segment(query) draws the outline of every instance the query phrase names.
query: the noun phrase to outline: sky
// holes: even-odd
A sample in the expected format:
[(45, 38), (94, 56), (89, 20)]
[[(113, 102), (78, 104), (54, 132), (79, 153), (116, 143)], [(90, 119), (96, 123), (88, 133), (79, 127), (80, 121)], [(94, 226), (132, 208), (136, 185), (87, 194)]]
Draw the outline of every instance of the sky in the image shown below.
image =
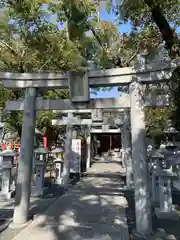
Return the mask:
[[(120, 95), (120, 93), (118, 92), (116, 87), (114, 87), (110, 90), (112, 91), (100, 91), (95, 95), (91, 94), (91, 98), (111, 98), (109, 97), (118, 98)], [(110, 21), (115, 23), (116, 21), (116, 16), (112, 13), (108, 14), (104, 8), (101, 8), (100, 13), (100, 19), (103, 20)], [(121, 24), (120, 26), (119, 24), (119, 28), (118, 26), (120, 32), (123, 33), (130, 32), (131, 28), (130, 24)]]

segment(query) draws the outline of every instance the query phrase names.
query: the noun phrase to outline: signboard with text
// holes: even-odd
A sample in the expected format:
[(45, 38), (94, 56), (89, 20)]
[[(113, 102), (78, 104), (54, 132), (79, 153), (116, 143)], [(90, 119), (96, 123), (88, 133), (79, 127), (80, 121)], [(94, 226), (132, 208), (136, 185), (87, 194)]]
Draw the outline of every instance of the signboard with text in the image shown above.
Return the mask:
[(81, 171), (81, 139), (72, 139), (72, 156), (70, 170), (71, 173), (80, 173)]

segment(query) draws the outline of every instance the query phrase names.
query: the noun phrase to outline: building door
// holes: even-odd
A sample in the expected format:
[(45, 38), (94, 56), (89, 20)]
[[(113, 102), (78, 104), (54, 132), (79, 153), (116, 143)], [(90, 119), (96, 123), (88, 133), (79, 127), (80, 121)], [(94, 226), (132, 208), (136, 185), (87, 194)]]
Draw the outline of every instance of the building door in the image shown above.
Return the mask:
[(121, 134), (113, 134), (112, 137), (112, 150), (115, 149), (119, 149), (117, 148), (121, 149)]
[(114, 133), (108, 134), (110, 133), (100, 133), (96, 134), (97, 138), (100, 142), (100, 146), (101, 152), (107, 152), (114, 149), (115, 148), (119, 148), (120, 150), (121, 146), (121, 134)]

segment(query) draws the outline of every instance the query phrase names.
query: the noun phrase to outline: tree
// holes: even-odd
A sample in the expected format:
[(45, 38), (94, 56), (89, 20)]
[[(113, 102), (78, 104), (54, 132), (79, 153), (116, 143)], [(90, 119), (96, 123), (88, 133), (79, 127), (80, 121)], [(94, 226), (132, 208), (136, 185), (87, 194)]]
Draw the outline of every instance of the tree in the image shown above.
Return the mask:
[(147, 137), (151, 139), (152, 139), (155, 144), (159, 145), (162, 140), (165, 140), (165, 137), (164, 130), (168, 120), (170, 119), (172, 110), (171, 108), (147, 108), (145, 109), (146, 127)]
[[(42, 9), (39, 1), (25, 1), (22, 7), (21, 1), (4, 1), (3, 12), (0, 18), (0, 51), (1, 55), (0, 60), (0, 71), (21, 72), (29, 72), (52, 71), (66, 71), (70, 69), (76, 69), (83, 64), (84, 59), (79, 49), (79, 42), (75, 41), (73, 42), (67, 39), (65, 31), (57, 29), (57, 25), (46, 20), (50, 10)], [(11, 130), (16, 131), (20, 136), (21, 132), (21, 121), (22, 117), (21, 113), (12, 112), (8, 117), (6, 126)], [(4, 89), (1, 85), (0, 90), (0, 105), (2, 111), (6, 101), (10, 99), (20, 99), (23, 95), (23, 91), (17, 92)], [(54, 98), (68, 98), (68, 90), (57, 90), (55, 91), (39, 91), (39, 96)], [(53, 117), (49, 112), (43, 113), (42, 112), (38, 114), (49, 116), (49, 114)], [(40, 122), (45, 118), (38, 116)], [(37, 124), (41, 127), (41, 123)], [(52, 7), (51, 11), (53, 11)]]
[[(42, 8), (42, 3), (47, 3), (47, 1), (34, 1), (26, 0), (23, 5), (20, 1), (1, 1), (2, 7), (2, 13), (0, 17), (0, 51), (1, 55), (0, 60), (0, 70), (14, 72), (50, 72), (74, 70), (79, 69), (87, 65), (87, 60), (94, 59), (97, 55), (97, 50), (100, 46), (98, 35), (94, 29), (97, 23), (95, 14), (97, 5), (87, 1), (81, 4), (81, 1), (68, 1), (58, 2), (48, 1), (47, 8)], [(43, 130), (44, 134), (50, 133), (49, 129), (54, 130), (51, 124), (51, 119), (56, 116), (50, 111), (39, 111), (37, 118), (37, 126)], [(20, 137), (21, 131), (22, 113), (12, 112), (6, 119), (6, 127), (13, 132), (16, 131)], [(8, 99), (21, 99), (24, 95), (24, 91), (13, 91), (7, 90), (2, 87), (0, 89), (0, 103), (3, 111), (5, 104)], [(38, 90), (38, 96), (50, 99), (68, 98), (68, 90), (58, 90), (50, 91)], [(57, 18), (55, 23), (49, 22), (48, 15), (56, 14)], [(64, 22), (68, 28), (58, 29), (59, 22)], [(86, 32), (92, 30), (94, 36), (87, 36)], [(89, 16), (94, 16), (92, 17), (89, 21)]]
[[(97, 12), (97, 4), (90, 1), (71, 0), (61, 1), (42, 1), (38, 0), (34, 1), (26, 0), (23, 5), (18, 1), (2, 1), (3, 5), (3, 14), (0, 19), (0, 49), (1, 53), (0, 62), (0, 71), (25, 72), (34, 72), (49, 71), (47, 72), (65, 71), (79, 69), (87, 65), (87, 60), (95, 60), (99, 68), (108, 68), (129, 66), (135, 64), (137, 52), (144, 48), (152, 55), (156, 53), (156, 49), (162, 40), (161, 36), (154, 24), (148, 25), (148, 17), (146, 23), (142, 27), (142, 20), (139, 24), (135, 22), (139, 15), (135, 13), (135, 17), (130, 17), (133, 24), (133, 28), (131, 34), (120, 34), (116, 25), (106, 21), (100, 21)], [(51, 124), (51, 118), (55, 117), (52, 112), (39, 111), (37, 125), (46, 133), (52, 128)], [(68, 92), (60, 90), (50, 91), (45, 91), (39, 90), (37, 95), (52, 99), (68, 98)], [(20, 133), (21, 131), (21, 114), (14, 113), (8, 120), (9, 124)], [(17, 92), (1, 89), (12, 96), (6, 98), (18, 99), (23, 96), (23, 92)], [(53, 14), (57, 16), (54, 24), (48, 20), (48, 16)], [(3, 107), (6, 99), (0, 96), (0, 100)], [(58, 28), (61, 22), (65, 25), (63, 29)], [(42, 3), (47, 3), (46, 8), (42, 8)], [(118, 90), (125, 91), (124, 87)], [(141, 12), (140, 16), (144, 16)]]
[(175, 32), (180, 23), (178, 15), (179, 17), (180, 4), (179, 0), (158, 0), (160, 1), (148, 0), (141, 1), (139, 0), (125, 0), (118, 6), (114, 6), (116, 10), (117, 14), (121, 15), (121, 19), (128, 21), (129, 19), (135, 27), (143, 28), (152, 26), (154, 31), (158, 32), (163, 40), (165, 41), (167, 49), (169, 50), (169, 53), (172, 58), (180, 57), (180, 53), (179, 49), (180, 43), (178, 34)]
[[(142, 1), (138, 0), (124, 0), (120, 4), (116, 2), (109, 0), (107, 3), (108, 10), (114, 11), (120, 21), (124, 23), (129, 22), (132, 26), (132, 30), (128, 37), (130, 39), (135, 36), (134, 46), (136, 46), (137, 52), (146, 51), (151, 57), (156, 56), (164, 40), (165, 46), (169, 53), (169, 56), (173, 59), (180, 59), (180, 45), (178, 28), (180, 25), (179, 13), (180, 9), (180, 0), (161, 0), (157, 1), (151, 0), (146, 0)], [(177, 130), (180, 130), (180, 123), (179, 119), (180, 109), (180, 101), (179, 97), (180, 89), (180, 70), (178, 67), (168, 83), (169, 91), (173, 100), (174, 108), (169, 111), (168, 117), (172, 118), (174, 124)], [(162, 129), (160, 122), (156, 120), (158, 119), (157, 111), (159, 111), (158, 115), (159, 114), (164, 114), (161, 110), (157, 110), (155, 114), (153, 114), (153, 118), (154, 119), (150, 118), (152, 123), (156, 121), (156, 125), (160, 127), (154, 127), (154, 132), (159, 132), (158, 129)], [(151, 115), (152, 110), (145, 110)], [(152, 130), (153, 129), (152, 125), (149, 121)], [(163, 56), (158, 56), (161, 58)]]

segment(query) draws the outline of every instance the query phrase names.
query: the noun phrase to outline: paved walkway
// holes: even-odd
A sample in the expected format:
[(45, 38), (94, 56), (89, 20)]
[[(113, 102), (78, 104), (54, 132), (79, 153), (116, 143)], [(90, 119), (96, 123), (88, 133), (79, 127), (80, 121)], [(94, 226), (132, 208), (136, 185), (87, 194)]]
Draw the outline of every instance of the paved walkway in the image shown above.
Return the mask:
[(121, 179), (120, 174), (121, 168), (118, 162), (112, 160), (112, 163), (104, 163), (102, 162), (94, 163), (88, 173), (87, 177), (83, 178), (77, 185), (72, 188), (64, 195), (58, 199), (56, 201), (44, 214), (38, 217), (27, 227), (18, 234), (13, 240), (41, 240), (39, 239), (48, 240), (128, 240), (129, 238), (128, 230), (127, 226), (125, 209), (127, 205), (127, 203), (120, 189), (121, 187)]

